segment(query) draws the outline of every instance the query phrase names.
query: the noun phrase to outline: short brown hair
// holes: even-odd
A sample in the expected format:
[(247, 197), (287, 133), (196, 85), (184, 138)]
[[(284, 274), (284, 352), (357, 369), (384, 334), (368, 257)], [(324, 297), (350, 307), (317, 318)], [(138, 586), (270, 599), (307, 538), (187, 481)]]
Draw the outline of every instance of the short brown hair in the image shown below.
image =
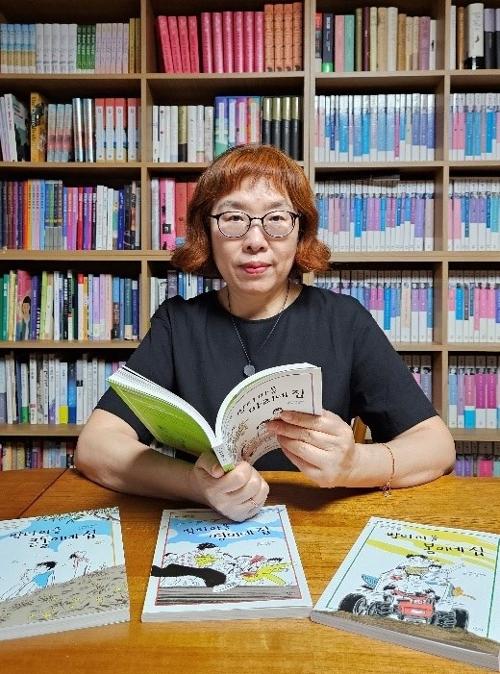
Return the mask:
[(217, 270), (212, 254), (208, 224), (208, 218), (217, 200), (236, 189), (247, 179), (256, 182), (262, 178), (268, 181), (278, 191), (289, 196), (293, 206), (301, 215), (299, 222), (299, 239), (292, 273), (327, 270), (330, 256), (330, 249), (317, 239), (318, 214), (314, 201), (314, 195), (302, 168), (284, 153), (275, 147), (266, 145), (242, 145), (228, 150), (213, 161), (201, 175), (188, 208), (187, 217), (187, 235), (185, 244), (173, 253), (172, 264), (185, 271), (208, 275), (217, 275)]

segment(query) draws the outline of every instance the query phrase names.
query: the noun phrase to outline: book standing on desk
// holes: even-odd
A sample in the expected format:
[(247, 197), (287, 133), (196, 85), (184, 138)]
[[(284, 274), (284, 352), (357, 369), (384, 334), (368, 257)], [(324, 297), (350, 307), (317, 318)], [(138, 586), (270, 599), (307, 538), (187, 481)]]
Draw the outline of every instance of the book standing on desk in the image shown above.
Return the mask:
[(312, 603), (285, 506), (265, 506), (252, 518), (243, 522), (234, 522), (213, 511), (200, 509), (163, 511), (162, 518), (142, 615), (142, 621), (233, 619), (245, 619), (261, 617), (300, 617), (309, 615)]

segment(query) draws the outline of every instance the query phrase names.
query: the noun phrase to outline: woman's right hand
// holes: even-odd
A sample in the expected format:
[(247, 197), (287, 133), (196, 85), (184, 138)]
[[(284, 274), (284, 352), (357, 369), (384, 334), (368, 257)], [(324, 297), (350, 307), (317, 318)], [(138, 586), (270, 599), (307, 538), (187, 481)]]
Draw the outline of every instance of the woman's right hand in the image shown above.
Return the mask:
[(199, 499), (228, 518), (237, 521), (243, 521), (256, 514), (264, 504), (269, 492), (269, 486), (262, 477), (259, 472), (246, 462), (242, 461), (232, 471), (225, 473), (214, 455), (207, 453), (203, 453), (196, 462), (191, 472), (192, 486), (194, 492), (199, 495)]

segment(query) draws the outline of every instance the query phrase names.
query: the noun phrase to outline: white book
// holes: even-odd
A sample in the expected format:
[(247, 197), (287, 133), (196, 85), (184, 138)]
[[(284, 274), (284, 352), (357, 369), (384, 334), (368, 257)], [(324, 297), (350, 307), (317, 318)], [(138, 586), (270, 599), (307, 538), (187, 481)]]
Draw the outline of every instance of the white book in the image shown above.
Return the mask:
[(138, 161), (138, 133), (137, 98), (128, 98), (127, 101), (127, 161)]
[(95, 98), (95, 135), (96, 157), (96, 162), (101, 162), (105, 161), (105, 113), (104, 98)]
[(51, 30), (52, 35), (51, 42), (51, 73), (61, 73), (61, 38), (60, 31), (61, 25), (58, 23), (52, 23)]
[(437, 35), (437, 21), (434, 19), (430, 19), (430, 30), (429, 53), (429, 70), (436, 70), (436, 51), (437, 43), (436, 45)]
[(106, 161), (115, 161), (115, 106), (113, 98), (105, 98), (105, 153)]
[(59, 65), (60, 67), (59, 72), (64, 73), (69, 73), (69, 47), (68, 43), (69, 35), (69, 24), (60, 24), (60, 56)]
[(250, 519), (240, 523), (232, 521), (209, 509), (167, 510), (163, 511), (141, 619), (143, 622), (188, 621), (233, 619), (307, 617), (313, 606), (285, 505), (265, 506)]
[[(196, 154), (198, 141), (197, 140), (198, 133), (197, 122), (197, 105), (187, 105), (187, 161), (190, 163), (196, 163)], [(236, 100), (235, 102), (234, 110), (235, 116), (235, 124), (236, 122)], [(236, 145), (236, 138), (235, 143)]]
[[(450, 40), (449, 47), (450, 45), (449, 56), (449, 69), (452, 70), (456, 69), (456, 5), (452, 4), (450, 8)], [(432, 28), (432, 21), (431, 26)]]
[(44, 66), (43, 41), (44, 28), (42, 23), (37, 23), (35, 27), (35, 43), (36, 47), (35, 56), (35, 73), (45, 73)]
[(152, 250), (160, 250), (159, 225), (160, 221), (159, 210), (159, 178), (151, 178), (151, 246)]
[[(0, 521), (0, 553), (3, 569), (0, 580), (0, 640), (47, 634), (129, 620), (129, 602), (125, 564), (118, 508), (100, 508), (102, 509)], [(52, 606), (50, 612), (45, 611), (48, 603)], [(92, 536), (87, 535), (90, 530), (94, 532)], [(38, 617), (43, 614), (43, 621)]]
[(153, 105), (152, 110), (152, 158), (153, 162), (160, 162), (161, 158), (160, 151), (161, 151), (160, 144), (160, 106), (156, 105)]
[(178, 138), (179, 140), (178, 132), (179, 106), (173, 105), (171, 107), (171, 119), (170, 138), (171, 156), (169, 161), (175, 163), (178, 161)]
[(387, 7), (387, 72), (395, 72), (397, 68), (397, 54), (398, 32), (398, 7)]
[(126, 132), (125, 128), (126, 118), (126, 98), (115, 98), (115, 161), (126, 161)]
[(37, 423), (37, 373), (37, 363), (36, 354), (30, 352), (28, 365), (29, 369), (29, 423), (33, 425)]
[[(298, 363), (266, 369), (249, 376), (230, 391), (219, 407), (214, 429), (191, 405), (173, 393), (126, 367), (121, 368), (109, 378), (110, 385), (151, 432), (158, 441), (196, 455), (213, 451), (224, 469), (230, 471), (242, 458), (252, 464), (261, 456), (278, 447), (276, 438), (268, 433), (264, 423), (274, 417), (278, 410), (294, 410), (317, 414), (321, 413), (321, 369), (306, 363)], [(262, 402), (259, 409), (250, 411), (251, 402), (257, 395)]]
[(77, 54), (77, 23), (72, 23), (68, 25), (68, 73), (75, 73), (77, 70), (76, 62)]
[(103, 48), (102, 50), (103, 32), (103, 23), (97, 22), (95, 28), (95, 73), (99, 74), (103, 73), (102, 62)]

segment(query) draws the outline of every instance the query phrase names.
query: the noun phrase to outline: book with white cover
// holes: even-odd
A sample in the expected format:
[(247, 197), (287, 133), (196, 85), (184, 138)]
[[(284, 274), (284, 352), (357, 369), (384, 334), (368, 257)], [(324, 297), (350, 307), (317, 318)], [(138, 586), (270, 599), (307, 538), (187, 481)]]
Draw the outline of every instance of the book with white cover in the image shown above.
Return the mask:
[(118, 507), (0, 521), (0, 640), (32, 636), (101, 625), (129, 620), (129, 599)]
[(188, 621), (220, 619), (247, 619), (267, 617), (307, 617), (311, 611), (312, 603), (285, 505), (265, 506), (253, 517), (243, 522), (234, 522), (209, 509), (164, 510), (162, 517), (142, 614), (142, 621)]

